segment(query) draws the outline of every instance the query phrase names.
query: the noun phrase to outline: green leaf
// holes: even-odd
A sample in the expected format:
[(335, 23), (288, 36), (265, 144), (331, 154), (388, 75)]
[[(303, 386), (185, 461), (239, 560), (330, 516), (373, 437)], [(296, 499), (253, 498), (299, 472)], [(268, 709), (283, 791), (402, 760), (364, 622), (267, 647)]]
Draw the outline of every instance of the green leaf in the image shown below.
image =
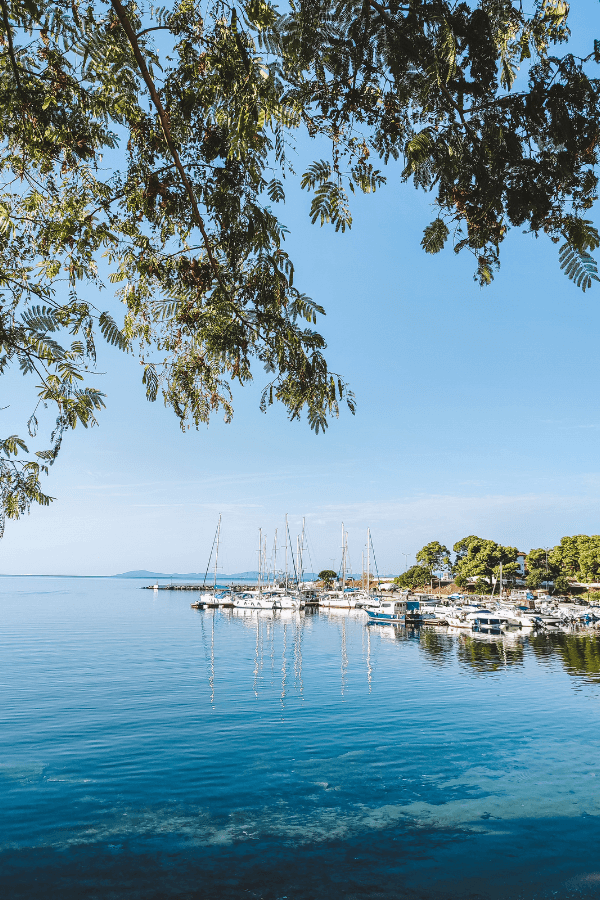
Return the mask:
[(118, 327), (108, 312), (103, 312), (100, 316), (98, 321), (100, 330), (103, 336), (108, 343), (119, 348), (125, 352), (129, 350), (129, 343), (126, 337)]
[(572, 281), (585, 292), (592, 284), (592, 280), (599, 281), (598, 272), (598, 266), (594, 258), (586, 251), (572, 246), (567, 242), (562, 245), (559, 252), (560, 267), (568, 277)]
[(439, 217), (425, 227), (421, 245), (426, 252), (432, 254), (440, 252), (443, 248), (449, 234), (449, 231), (444, 221)]
[(159, 383), (156, 370), (153, 364), (147, 364), (144, 369), (142, 380), (142, 382), (146, 387), (146, 396), (149, 401), (154, 402), (157, 398)]

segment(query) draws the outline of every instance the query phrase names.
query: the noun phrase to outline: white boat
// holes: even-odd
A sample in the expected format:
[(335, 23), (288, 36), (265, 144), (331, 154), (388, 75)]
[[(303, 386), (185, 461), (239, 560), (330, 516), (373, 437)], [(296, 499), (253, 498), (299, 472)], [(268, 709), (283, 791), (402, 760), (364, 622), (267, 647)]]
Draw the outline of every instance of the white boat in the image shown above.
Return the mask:
[(503, 625), (518, 627), (522, 625), (522, 617), (515, 612), (513, 608), (500, 605), (496, 606), (496, 613), (500, 618)]
[(354, 609), (357, 605), (357, 599), (353, 592), (341, 591), (329, 591), (319, 595), (319, 605), (326, 608), (339, 608)]
[(298, 610), (301, 606), (301, 600), (299, 596), (294, 596), (288, 593), (271, 593), (271, 597), (273, 601), (273, 609), (284, 610)]
[[(507, 610), (512, 619), (523, 628), (535, 628), (540, 627), (541, 623), (538, 615), (534, 610), (524, 609), (517, 606), (508, 608)], [(501, 606), (500, 613), (504, 611)]]
[(404, 623), (406, 614), (407, 604), (406, 600), (383, 600), (378, 608), (366, 608), (369, 623), (374, 622), (381, 624), (391, 624)]
[(557, 628), (564, 624), (565, 624), (563, 615), (558, 613), (556, 614), (547, 612), (538, 614), (538, 619), (541, 625), (546, 628)]
[(472, 625), (470, 621), (467, 621), (465, 612), (460, 609), (448, 610), (446, 618), (449, 627), (459, 629), (471, 629)]
[(472, 630), (485, 633), (500, 633), (505, 625), (502, 621), (498, 613), (487, 609), (480, 609), (480, 610), (468, 613), (466, 616), (466, 622), (470, 624)]
[(559, 614), (563, 615), (565, 621), (582, 624), (589, 624), (597, 619), (597, 614), (591, 609), (585, 606), (573, 604), (559, 604), (557, 606), (557, 610)]
[(275, 601), (272, 595), (265, 594), (261, 591), (253, 591), (251, 592), (245, 592), (233, 595), (232, 600), (234, 608), (241, 609), (273, 609)]

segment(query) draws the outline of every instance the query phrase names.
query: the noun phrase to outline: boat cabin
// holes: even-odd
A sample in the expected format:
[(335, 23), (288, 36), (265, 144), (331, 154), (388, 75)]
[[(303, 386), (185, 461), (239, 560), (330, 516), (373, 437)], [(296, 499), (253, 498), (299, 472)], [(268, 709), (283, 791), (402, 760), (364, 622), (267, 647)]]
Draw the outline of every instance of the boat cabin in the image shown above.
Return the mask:
[(383, 601), (380, 605), (380, 609), (385, 612), (391, 612), (405, 614), (407, 607), (407, 601), (403, 600), (396, 600), (392, 601)]

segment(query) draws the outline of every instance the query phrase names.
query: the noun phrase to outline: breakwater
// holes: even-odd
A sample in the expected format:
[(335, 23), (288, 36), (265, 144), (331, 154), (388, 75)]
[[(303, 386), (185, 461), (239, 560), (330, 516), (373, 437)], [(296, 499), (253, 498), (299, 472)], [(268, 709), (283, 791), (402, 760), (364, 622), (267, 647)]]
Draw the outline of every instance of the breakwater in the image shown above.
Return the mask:
[[(213, 585), (199, 584), (155, 584), (143, 586), (143, 589), (154, 590), (185, 591), (196, 591), (205, 592), (214, 590)], [(234, 585), (217, 585), (215, 590), (220, 591), (224, 590), (234, 592), (234, 593), (257, 590), (257, 583), (242, 585), (238, 584)], [(269, 585), (263, 585), (263, 588), (267, 589)]]

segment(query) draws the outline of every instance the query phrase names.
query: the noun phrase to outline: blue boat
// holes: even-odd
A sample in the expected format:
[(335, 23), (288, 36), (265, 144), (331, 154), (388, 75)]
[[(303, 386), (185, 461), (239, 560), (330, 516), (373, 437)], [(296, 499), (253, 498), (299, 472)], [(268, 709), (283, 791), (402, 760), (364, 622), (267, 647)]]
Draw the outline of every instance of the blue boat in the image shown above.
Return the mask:
[(407, 600), (392, 600), (388, 601), (382, 601), (378, 607), (365, 608), (369, 619), (369, 623), (374, 622), (391, 624), (400, 623), (404, 623), (406, 614), (407, 604)]

